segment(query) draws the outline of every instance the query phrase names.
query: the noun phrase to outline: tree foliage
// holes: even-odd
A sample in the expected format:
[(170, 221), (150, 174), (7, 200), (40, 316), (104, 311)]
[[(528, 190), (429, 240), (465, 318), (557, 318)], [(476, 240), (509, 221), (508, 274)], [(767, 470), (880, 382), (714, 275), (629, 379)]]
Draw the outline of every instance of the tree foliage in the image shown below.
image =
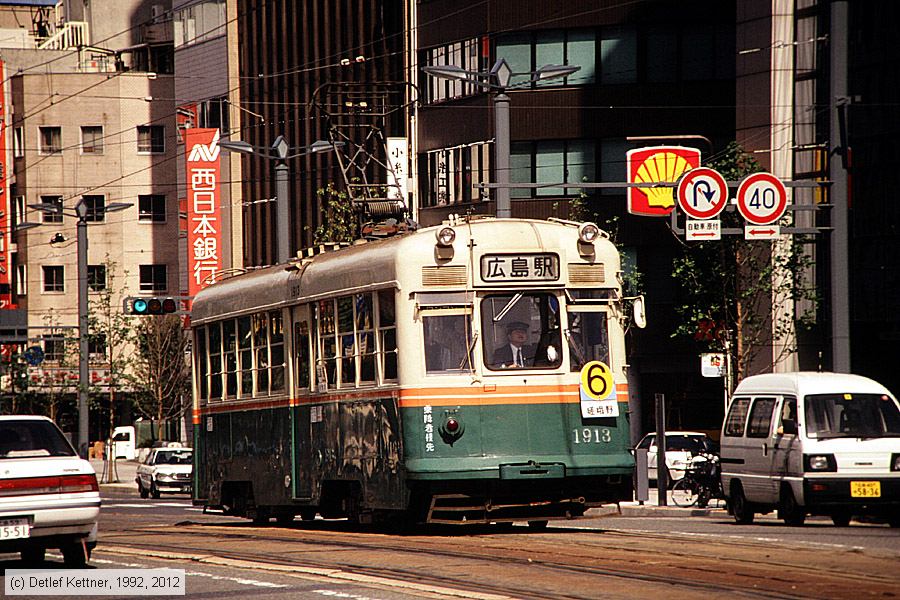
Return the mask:
[(323, 210), (323, 223), (318, 226), (314, 232), (314, 244), (341, 243), (350, 243), (359, 238), (359, 226), (351, 198), (345, 191), (338, 191), (330, 181), (326, 187), (316, 190), (319, 203)]
[(134, 369), (132, 381), (136, 395), (135, 407), (142, 416), (155, 420), (159, 429), (157, 433), (159, 439), (163, 438), (162, 424), (167, 420), (181, 417), (188, 404), (185, 400), (190, 395), (190, 370), (186, 357), (188, 339), (184, 331), (181, 318), (175, 315), (142, 317), (135, 329), (135, 340)]
[[(767, 371), (796, 350), (796, 330), (813, 324), (817, 299), (814, 283), (809, 279), (814, 262), (805, 247), (810, 241), (802, 236), (784, 236), (776, 242), (746, 241), (739, 235), (723, 235), (720, 241), (694, 242), (684, 245), (682, 254), (674, 259), (672, 273), (680, 289), (680, 300), (674, 307), (681, 320), (672, 336), (691, 336), (706, 350), (729, 351), (738, 379), (755, 371)], [(708, 163), (728, 180), (734, 181), (762, 169), (754, 158), (733, 141), (719, 159)], [(722, 227), (743, 227), (743, 222), (735, 212), (722, 213)], [(781, 225), (791, 223), (788, 215)]]

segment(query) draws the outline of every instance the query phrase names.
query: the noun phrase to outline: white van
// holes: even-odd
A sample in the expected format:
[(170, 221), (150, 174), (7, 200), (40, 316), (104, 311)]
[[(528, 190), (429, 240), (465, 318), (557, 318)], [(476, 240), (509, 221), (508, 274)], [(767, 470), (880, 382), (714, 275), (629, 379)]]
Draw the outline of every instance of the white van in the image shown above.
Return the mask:
[(120, 426), (114, 428), (111, 440), (111, 446), (114, 452), (114, 459), (123, 458), (127, 460), (134, 460), (136, 455), (135, 430), (134, 426)]
[(733, 394), (724, 422), (720, 441), (722, 481), (730, 512), (739, 524), (752, 523), (755, 514), (776, 510), (788, 525), (802, 525), (807, 514), (830, 516), (836, 526), (846, 526), (854, 514), (885, 517), (892, 527), (900, 527), (900, 406), (888, 390), (877, 382), (861, 376), (815, 372), (752, 375), (741, 382)]

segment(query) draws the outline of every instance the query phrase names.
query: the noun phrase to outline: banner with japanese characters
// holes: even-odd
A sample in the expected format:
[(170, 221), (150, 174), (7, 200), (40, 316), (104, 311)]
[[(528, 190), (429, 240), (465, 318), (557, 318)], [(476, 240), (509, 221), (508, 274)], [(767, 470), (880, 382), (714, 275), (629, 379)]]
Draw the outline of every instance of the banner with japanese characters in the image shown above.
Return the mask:
[(221, 252), (222, 233), (220, 203), (220, 189), (219, 130), (210, 128), (190, 128), (184, 130), (186, 160), (188, 259), (189, 295), (194, 296), (202, 289), (215, 281), (222, 267)]
[(11, 232), (9, 219), (10, 209), (10, 202), (8, 196), (8, 178), (7, 143), (8, 117), (7, 104), (5, 98), (5, 80), (4, 64), (0, 60), (0, 309), (15, 309), (19, 307), (12, 302), (12, 294), (11, 285), (12, 279), (10, 270), (12, 266), (10, 262), (9, 245)]

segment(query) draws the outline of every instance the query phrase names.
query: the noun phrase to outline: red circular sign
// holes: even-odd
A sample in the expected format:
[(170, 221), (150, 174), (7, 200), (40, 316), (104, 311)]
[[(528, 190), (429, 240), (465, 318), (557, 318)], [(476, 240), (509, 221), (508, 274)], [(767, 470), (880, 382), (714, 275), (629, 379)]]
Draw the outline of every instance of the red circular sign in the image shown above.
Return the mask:
[(756, 225), (765, 225), (773, 223), (780, 219), (785, 213), (787, 205), (787, 193), (784, 184), (770, 173), (756, 173), (747, 177), (740, 183), (737, 193), (737, 204), (739, 212), (750, 223)]
[(680, 178), (677, 188), (678, 204), (687, 215), (695, 219), (710, 219), (716, 217), (726, 206), (728, 199), (728, 190), (727, 183), (722, 175), (713, 169), (705, 167), (698, 167), (687, 172)]

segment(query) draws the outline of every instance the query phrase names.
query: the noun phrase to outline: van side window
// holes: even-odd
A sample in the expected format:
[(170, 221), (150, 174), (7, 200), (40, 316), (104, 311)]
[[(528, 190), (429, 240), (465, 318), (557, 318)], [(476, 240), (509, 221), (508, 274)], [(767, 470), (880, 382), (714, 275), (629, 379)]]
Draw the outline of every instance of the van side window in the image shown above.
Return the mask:
[(747, 428), (747, 438), (764, 438), (769, 436), (774, 409), (776, 402), (775, 398), (756, 398), (750, 411), (750, 415)]
[(739, 437), (743, 436), (748, 408), (751, 399), (745, 397), (733, 398), (726, 420), (724, 430), (724, 435), (730, 437)]
[(783, 399), (778, 432), (782, 434), (786, 433), (785, 422), (789, 424), (787, 428), (788, 432), (791, 428), (791, 423), (794, 430), (798, 428), (797, 398), (786, 395)]

